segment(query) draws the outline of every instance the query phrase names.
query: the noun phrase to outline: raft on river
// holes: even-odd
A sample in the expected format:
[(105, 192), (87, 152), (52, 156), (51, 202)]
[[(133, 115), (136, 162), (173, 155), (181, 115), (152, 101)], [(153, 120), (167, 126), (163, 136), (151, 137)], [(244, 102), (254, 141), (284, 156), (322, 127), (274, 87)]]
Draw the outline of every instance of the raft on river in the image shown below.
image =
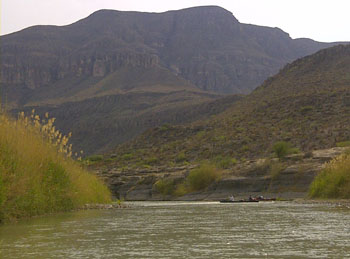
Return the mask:
[(242, 200), (232, 200), (230, 199), (220, 200), (220, 203), (240, 203), (251, 202), (268, 201), (274, 201), (277, 199), (275, 198), (269, 198), (258, 197), (254, 198), (250, 198), (246, 200), (240, 199)]
[(230, 200), (220, 200), (220, 203), (238, 203), (253, 202), (259, 202), (259, 200), (232, 200), (234, 201)]

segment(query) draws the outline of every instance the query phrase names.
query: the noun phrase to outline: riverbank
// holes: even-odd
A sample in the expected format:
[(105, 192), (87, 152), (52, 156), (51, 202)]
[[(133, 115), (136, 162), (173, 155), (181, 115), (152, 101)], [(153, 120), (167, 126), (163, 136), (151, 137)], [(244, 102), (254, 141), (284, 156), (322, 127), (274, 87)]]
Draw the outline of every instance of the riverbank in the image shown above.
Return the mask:
[(99, 167), (92, 168), (105, 182), (109, 187), (113, 195), (119, 199), (144, 201), (151, 200), (156, 201), (167, 200), (198, 201), (202, 200), (213, 201), (223, 199), (233, 195), (238, 198), (244, 198), (261, 195), (268, 197), (272, 197), (290, 200), (295, 199), (305, 198), (308, 193), (310, 184), (318, 173), (323, 169), (326, 163), (346, 150), (346, 148), (330, 148), (332, 149), (317, 150), (307, 154), (302, 153), (288, 156), (282, 160), (266, 158), (239, 162), (230, 168), (223, 170), (220, 179), (214, 182), (202, 191), (188, 193), (182, 196), (170, 195), (160, 193), (154, 185), (159, 180), (165, 180), (175, 183), (183, 182), (192, 170), (199, 165), (186, 165), (174, 167), (126, 168), (121, 169), (104, 167), (100, 169)]

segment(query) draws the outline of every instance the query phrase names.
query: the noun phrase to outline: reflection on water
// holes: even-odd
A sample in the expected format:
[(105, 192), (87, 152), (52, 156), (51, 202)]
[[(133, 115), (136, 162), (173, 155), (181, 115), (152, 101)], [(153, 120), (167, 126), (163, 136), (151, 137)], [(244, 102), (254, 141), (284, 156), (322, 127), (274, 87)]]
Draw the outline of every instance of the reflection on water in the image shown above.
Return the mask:
[(142, 202), (133, 204), (128, 209), (95, 211), (82, 211), (32, 219), (15, 224), (0, 226), (0, 258), (7, 258), (192, 258), (258, 258), (265, 257), (270, 258), (301, 257), (322, 258), (326, 257), (343, 258), (350, 255), (350, 210), (337, 209), (323, 205), (307, 205), (278, 202), (273, 203), (235, 204), (172, 202)]

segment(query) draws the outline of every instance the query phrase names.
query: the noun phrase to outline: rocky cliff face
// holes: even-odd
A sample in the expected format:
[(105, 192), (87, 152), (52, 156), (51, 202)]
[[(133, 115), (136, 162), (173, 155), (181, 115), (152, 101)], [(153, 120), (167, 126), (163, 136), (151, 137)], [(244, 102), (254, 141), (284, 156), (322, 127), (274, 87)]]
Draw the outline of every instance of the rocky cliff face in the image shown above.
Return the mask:
[(34, 89), (42, 87), (70, 77), (84, 78), (89, 77), (103, 77), (111, 73), (124, 66), (137, 66), (147, 68), (158, 65), (159, 63), (159, 58), (155, 55), (137, 53), (117, 52), (102, 56), (98, 55), (82, 56), (78, 55), (74, 56), (67, 56), (61, 57), (57, 56), (44, 58), (34, 54), (26, 59), (21, 59), (14, 55), (6, 55), (2, 58), (1, 73), (1, 83), (5, 84), (22, 85), (30, 89)]

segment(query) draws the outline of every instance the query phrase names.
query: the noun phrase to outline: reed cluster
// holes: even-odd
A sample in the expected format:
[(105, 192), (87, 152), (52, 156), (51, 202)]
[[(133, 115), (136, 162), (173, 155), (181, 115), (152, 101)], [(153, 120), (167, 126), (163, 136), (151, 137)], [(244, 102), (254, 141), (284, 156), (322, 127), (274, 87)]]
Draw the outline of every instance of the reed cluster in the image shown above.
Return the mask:
[(350, 199), (350, 156), (347, 152), (347, 154), (343, 154), (329, 162), (326, 166), (314, 180), (310, 187), (309, 193), (310, 197), (315, 198), (337, 198)]
[(16, 120), (0, 112), (0, 222), (18, 218), (74, 209), (82, 206), (87, 203), (108, 203), (112, 200), (108, 188), (94, 175), (83, 169), (79, 163), (71, 157), (79, 159), (79, 155), (72, 152), (72, 146), (68, 143), (71, 133), (66, 136), (57, 130), (54, 125), (55, 119), (49, 117), (47, 113), (42, 120), (34, 111), (28, 117), (21, 112)]

